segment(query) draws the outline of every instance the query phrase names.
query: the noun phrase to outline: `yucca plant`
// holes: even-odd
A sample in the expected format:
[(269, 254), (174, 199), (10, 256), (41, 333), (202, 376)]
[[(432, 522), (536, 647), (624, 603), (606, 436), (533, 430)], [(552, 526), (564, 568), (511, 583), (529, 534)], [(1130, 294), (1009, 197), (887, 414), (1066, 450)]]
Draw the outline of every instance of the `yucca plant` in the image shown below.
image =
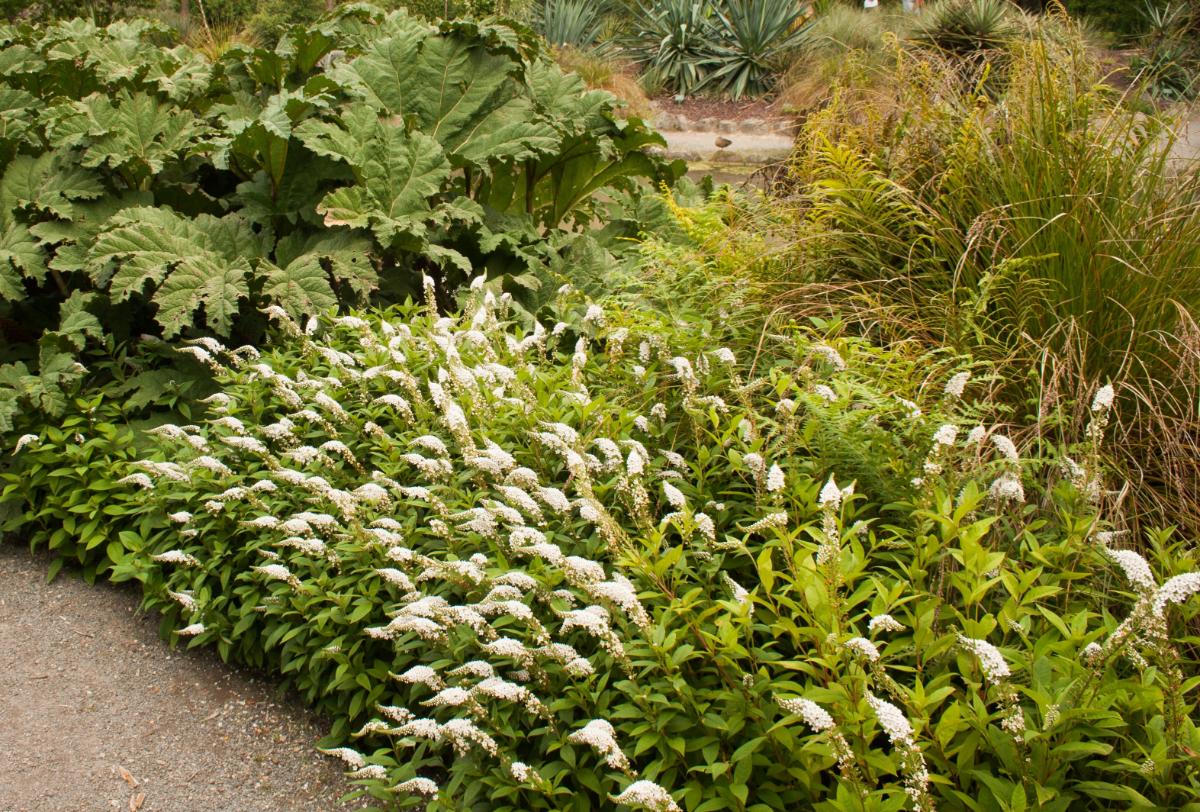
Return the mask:
[(912, 36), (915, 41), (958, 55), (967, 55), (1002, 48), (1018, 31), (1014, 16), (1021, 12), (1008, 0), (944, 0), (928, 10), (927, 19)]
[(707, 79), (709, 64), (717, 31), (713, 10), (708, 0), (660, 0), (639, 6), (632, 34), (626, 39), (625, 46), (632, 61), (643, 69), (654, 84), (660, 84), (682, 96), (690, 95), (701, 87)]
[(801, 43), (810, 25), (805, 23), (810, 5), (792, 0), (725, 0), (717, 8), (716, 15), (719, 38), (710, 57), (711, 71), (706, 83), (735, 99), (748, 95), (761, 95), (770, 91), (788, 53)]
[(569, 46), (579, 50), (586, 50), (595, 47), (600, 39), (603, 29), (606, 4), (592, 0), (545, 0), (538, 13), (536, 21), (538, 31), (549, 44), (555, 47)]

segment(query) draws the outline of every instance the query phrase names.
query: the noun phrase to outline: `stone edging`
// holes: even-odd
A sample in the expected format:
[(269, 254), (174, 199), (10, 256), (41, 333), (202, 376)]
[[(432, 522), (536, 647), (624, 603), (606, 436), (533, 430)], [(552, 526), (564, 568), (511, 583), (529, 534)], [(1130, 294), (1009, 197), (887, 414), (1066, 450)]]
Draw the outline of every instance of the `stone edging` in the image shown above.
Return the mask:
[(775, 134), (793, 136), (797, 134), (800, 124), (792, 118), (748, 118), (739, 120), (710, 117), (699, 119), (691, 119), (681, 114), (660, 110), (653, 113), (652, 124), (658, 130), (664, 132), (687, 132), (691, 131), (730, 134), (736, 133), (747, 134)]

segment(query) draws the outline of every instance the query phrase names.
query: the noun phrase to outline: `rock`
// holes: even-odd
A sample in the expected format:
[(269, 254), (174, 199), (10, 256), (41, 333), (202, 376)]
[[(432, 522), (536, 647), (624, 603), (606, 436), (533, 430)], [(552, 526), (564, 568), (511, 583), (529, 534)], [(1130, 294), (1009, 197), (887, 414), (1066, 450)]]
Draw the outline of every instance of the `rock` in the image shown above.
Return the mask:
[(661, 131), (677, 131), (682, 129), (680, 116), (669, 112), (660, 112), (654, 116), (654, 126)]
[(746, 132), (759, 133), (767, 131), (765, 120), (759, 118), (748, 118), (741, 121), (742, 130)]
[(719, 122), (718, 131), (724, 133), (733, 133), (739, 131), (739, 126), (738, 122), (731, 120), (723, 120)]
[(710, 131), (715, 131), (719, 123), (718, 119), (710, 117), (699, 120), (696, 124), (696, 129)]

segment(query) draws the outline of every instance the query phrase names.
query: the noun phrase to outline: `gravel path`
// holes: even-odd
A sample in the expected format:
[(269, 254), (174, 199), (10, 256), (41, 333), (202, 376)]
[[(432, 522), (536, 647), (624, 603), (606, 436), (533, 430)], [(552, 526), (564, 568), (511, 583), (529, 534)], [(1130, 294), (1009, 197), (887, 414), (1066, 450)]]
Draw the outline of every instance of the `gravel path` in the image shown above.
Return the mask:
[(47, 559), (32, 557), (22, 548), (0, 545), (0, 812), (215, 812), (300, 812), (350, 809), (338, 801), (349, 788), (337, 763), (312, 749), (325, 726), (297, 701), (277, 698), (273, 685), (221, 662), (212, 651), (171, 651), (157, 636), (157, 621), (137, 612), (138, 592), (99, 583), (91, 587), (68, 571), (46, 585)]

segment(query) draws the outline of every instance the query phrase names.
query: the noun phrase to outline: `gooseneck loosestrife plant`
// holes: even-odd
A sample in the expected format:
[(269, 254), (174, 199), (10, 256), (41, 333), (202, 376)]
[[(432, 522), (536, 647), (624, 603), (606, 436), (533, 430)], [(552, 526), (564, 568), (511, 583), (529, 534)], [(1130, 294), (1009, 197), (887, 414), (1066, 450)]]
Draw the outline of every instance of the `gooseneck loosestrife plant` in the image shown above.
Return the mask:
[[(1187, 555), (1158, 558), (1173, 576), (1161, 580), (1138, 553), (1114, 548), (1093, 500), (1068, 477), (1044, 492), (1056, 511), (1041, 511), (1025, 497), (1035, 481), (1011, 440), (976, 424), (961, 374), (937, 385), (921, 405), (877, 388), (875, 352), (856, 342), (779, 335), (773, 361), (756, 370), (705, 334), (678, 330), (667, 318), (591, 306), (565, 287), (554, 305), (556, 324), (516, 320), (508, 299), (475, 285), (458, 317), (410, 306), (376, 314), (295, 320), (279, 307), (266, 310), (281, 335), (263, 354), (199, 339), (186, 352), (210, 366), (221, 387), (196, 425), (159, 427), (146, 460), (113, 463), (120, 488), (139, 504), (136, 527), (107, 548), (115, 580), (138, 579), (172, 635), (284, 676), (335, 720), (326, 752), (345, 761), (355, 781), (384, 804), (492, 810), (886, 808), (1000, 808), (1020, 797), (1050, 810), (1137, 797), (1171, 804), (1192, 792), (1197, 741), (1171, 618), (1200, 587)], [(896, 464), (893, 481), (912, 488), (898, 505), (837, 478), (820, 451), (828, 426)], [(1100, 393), (1080, 470), (1092, 482), (1110, 402)], [(21, 466), (49, 465), (54, 442), (36, 434), (17, 440)], [(1127, 574), (1133, 603), (1105, 573)], [(4, 491), (11, 500), (27, 481), (18, 477)]]

